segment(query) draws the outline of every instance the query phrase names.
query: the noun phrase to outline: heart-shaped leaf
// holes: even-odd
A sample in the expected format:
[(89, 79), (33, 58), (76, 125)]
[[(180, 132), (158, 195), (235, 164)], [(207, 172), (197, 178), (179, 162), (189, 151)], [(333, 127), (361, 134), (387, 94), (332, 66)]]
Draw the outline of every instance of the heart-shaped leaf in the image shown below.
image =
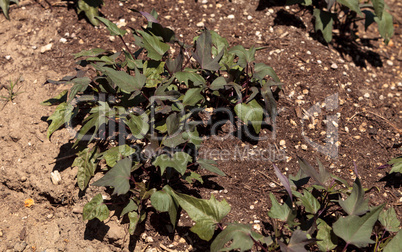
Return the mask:
[(97, 186), (109, 186), (114, 188), (113, 194), (115, 194), (119, 195), (124, 194), (128, 192), (130, 188), (130, 182), (129, 184), (130, 178), (131, 168), (132, 162), (130, 158), (125, 158), (116, 163), (116, 165), (110, 170), (100, 179), (94, 182), (92, 185)]
[(260, 131), (263, 118), (263, 113), (264, 113), (262, 108), (256, 100), (253, 100), (247, 104), (245, 103), (240, 103), (235, 106), (234, 110), (237, 115), (242, 121), (246, 123), (251, 122), (252, 125), (257, 135)]
[(367, 212), (368, 210), (368, 203), (369, 199), (364, 199), (364, 195), (365, 193), (363, 188), (361, 185), (359, 177), (356, 177), (351, 194), (349, 196), (346, 200), (339, 200), (339, 203), (343, 210), (350, 215), (361, 215)]
[(95, 218), (97, 218), (101, 221), (102, 221), (106, 220), (109, 216), (109, 212), (110, 212), (108, 208), (103, 202), (103, 198), (101, 194), (97, 194), (96, 196), (92, 198), (92, 200), (85, 205), (83, 209), (83, 219), (86, 220), (91, 220)]
[(194, 59), (199, 63), (202, 69), (213, 71), (216, 71), (220, 69), (219, 61), (222, 57), (224, 52), (223, 50), (217, 55), (213, 59), (212, 56), (212, 41), (210, 32), (206, 29), (199, 37), (196, 41), (196, 49), (194, 53), (193, 54)]
[(163, 154), (158, 156), (153, 163), (153, 165), (158, 166), (159, 166), (161, 170), (161, 174), (163, 174), (166, 168), (170, 167), (176, 170), (182, 175), (184, 174), (187, 169), (187, 164), (192, 161), (192, 157), (188, 154), (184, 152), (175, 152), (172, 157), (166, 154)]

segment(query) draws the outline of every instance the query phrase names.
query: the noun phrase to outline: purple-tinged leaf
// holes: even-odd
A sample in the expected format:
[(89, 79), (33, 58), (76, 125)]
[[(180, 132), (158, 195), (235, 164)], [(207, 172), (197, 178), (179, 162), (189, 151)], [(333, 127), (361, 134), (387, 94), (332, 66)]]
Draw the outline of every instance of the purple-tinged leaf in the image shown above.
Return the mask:
[(287, 245), (280, 241), (279, 242), (281, 250), (281, 251), (286, 252), (308, 252), (306, 251), (305, 246), (317, 240), (313, 239), (308, 239), (306, 234), (305, 232), (300, 230), (295, 230), (290, 239), (289, 244)]
[(353, 161), (354, 165), (354, 171), (356, 175), (356, 177), (360, 177), (359, 176), (357, 169), (357, 166), (355, 161)]
[(159, 21), (149, 13), (147, 12), (139, 11), (137, 11), (141, 14), (146, 18), (148, 22), (157, 23), (159, 23)]
[(215, 71), (219, 70), (220, 66), (218, 62), (222, 58), (224, 51), (223, 49), (215, 58), (212, 58), (212, 40), (210, 32), (206, 29), (199, 37), (196, 42), (196, 49), (194, 53), (193, 54), (194, 59), (200, 64), (201, 68), (206, 70)]
[(298, 160), (298, 164), (299, 162), (300, 167), (306, 175), (313, 178), (319, 185), (324, 186), (324, 181), (322, 181), (320, 174), (305, 160), (304, 159), (299, 157)]
[(288, 178), (283, 175), (280, 171), (278, 167), (274, 164), (273, 163), (274, 170), (277, 177), (278, 177), (282, 184), (285, 188), (289, 195), (292, 201), (293, 201), (292, 191), (291, 190), (290, 184)]

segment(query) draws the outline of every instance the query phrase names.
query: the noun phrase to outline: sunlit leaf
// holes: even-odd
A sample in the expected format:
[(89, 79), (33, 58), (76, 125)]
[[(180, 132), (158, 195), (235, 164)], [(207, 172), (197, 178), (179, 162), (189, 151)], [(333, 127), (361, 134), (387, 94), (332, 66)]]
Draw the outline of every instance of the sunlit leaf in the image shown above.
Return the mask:
[(308, 239), (306, 233), (303, 231), (299, 230), (295, 230), (292, 235), (290, 239), (289, 244), (285, 245), (285, 244), (279, 241), (280, 247), (282, 252), (308, 252), (305, 248), (305, 246), (315, 241), (314, 239)]
[(387, 245), (384, 249), (384, 252), (391, 252), (402, 251), (402, 230), (400, 230), (396, 235), (396, 236), (392, 238), (392, 239)]
[(211, 172), (213, 172), (221, 176), (225, 176), (227, 175), (223, 172), (216, 166), (217, 164), (214, 160), (202, 159), (198, 159), (197, 162), (200, 166), (202, 168), (207, 170)]
[(68, 103), (64, 102), (57, 106), (55, 112), (46, 120), (48, 121), (52, 121), (48, 128), (47, 133), (47, 138), (49, 139), (52, 134), (58, 129), (67, 123), (70, 123), (71, 118), (72, 118), (74, 113), (73, 112), (74, 109), (72, 105)]
[(163, 188), (161, 191), (157, 191), (152, 194), (151, 199), (151, 203), (154, 208), (158, 211), (163, 212), (168, 212), (170, 218), (171, 224), (175, 227), (177, 219), (178, 206), (177, 204), (170, 194), (168, 194)]
[(224, 199), (220, 202), (216, 200), (213, 194), (209, 200), (195, 198), (195, 197), (184, 194), (174, 192), (169, 186), (165, 186), (164, 190), (172, 196), (178, 203), (188, 214), (192, 220), (196, 223), (190, 230), (198, 235), (202, 239), (208, 241), (212, 238), (217, 224), (230, 212), (230, 205)]
[(98, 163), (97, 160), (96, 160), (98, 156), (97, 152), (97, 148), (87, 148), (82, 151), (78, 153), (72, 165), (72, 167), (78, 167), (77, 178), (77, 183), (79, 187), (82, 192), (87, 187), (89, 180), (93, 177)]
[(77, 13), (79, 14), (83, 11), (88, 19), (91, 23), (91, 24), (95, 26), (99, 25), (99, 20), (95, 19), (98, 17), (99, 17), (99, 8), (103, 3), (103, 1), (101, 0), (79, 0), (78, 2), (77, 9)]
[(397, 173), (402, 173), (402, 156), (395, 158), (388, 162), (388, 164), (392, 166), (392, 168), (390, 172), (390, 174), (392, 173), (399, 172)]
[(106, 163), (109, 167), (114, 167), (118, 161), (135, 153), (135, 149), (132, 148), (127, 145), (122, 145), (114, 147), (113, 147), (102, 153), (101, 152), (101, 156), (105, 159)]
[(359, 248), (364, 247), (375, 242), (370, 239), (373, 227), (384, 205), (379, 206), (374, 208), (363, 216), (361, 217), (354, 215), (350, 215), (346, 217), (340, 217), (333, 225), (333, 229), (335, 234), (339, 237), (343, 239), (346, 243), (355, 245)]
[(130, 115), (130, 119), (123, 119), (124, 123), (128, 126), (133, 136), (137, 139), (143, 139), (148, 132), (150, 127), (149, 122), (148, 114), (144, 113), (143, 114), (136, 116), (138, 115)]
[(194, 53), (193, 54), (194, 59), (200, 64), (201, 68), (206, 70), (215, 71), (219, 70), (220, 66), (218, 62), (222, 58), (224, 51), (218, 52), (220, 53), (214, 57), (216, 58), (212, 58), (212, 41), (210, 32), (206, 29), (199, 37), (196, 42), (196, 49)]
[[(320, 30), (322, 33), (324, 38), (327, 43), (331, 41), (332, 39), (332, 30), (334, 18), (332, 14), (332, 13), (315, 8), (313, 14), (315, 18), (315, 29), (316, 31)], [(344, 1), (346, 0), (341, 0)]]
[(353, 188), (351, 193), (347, 199), (345, 200), (339, 199), (339, 203), (343, 210), (350, 215), (361, 215), (367, 212), (368, 210), (368, 203), (369, 199), (364, 199), (364, 195), (365, 193), (363, 188), (361, 185), (359, 177), (357, 177), (353, 185)]
[(238, 45), (231, 48), (230, 47), (229, 53), (231, 53), (235, 54), (238, 58), (238, 64), (243, 68), (245, 68), (246, 67), (248, 63), (250, 63), (255, 60), (255, 54), (256, 50), (254, 47), (254, 46), (247, 50), (242, 46), (240, 45)]
[(296, 216), (296, 212), (292, 209), (292, 204), (289, 200), (284, 203), (285, 204), (280, 205), (273, 194), (271, 192), (269, 196), (271, 201), (272, 206), (268, 213), (268, 216), (272, 218), (281, 220), (282, 221), (286, 222), (290, 225), (293, 225), (294, 223), (293, 221)]
[(91, 220), (95, 218), (100, 219), (98, 220), (102, 221), (106, 220), (109, 216), (109, 210), (107, 206), (103, 203), (103, 198), (101, 194), (97, 194), (96, 196), (92, 198), (92, 200), (85, 205), (83, 209), (83, 219), (86, 220)]
[(264, 113), (262, 108), (256, 100), (253, 100), (247, 104), (245, 103), (240, 103), (236, 105), (234, 109), (236, 114), (242, 121), (246, 123), (251, 122), (252, 125), (257, 135), (260, 131), (263, 118), (263, 113)]
[(382, 211), (379, 215), (379, 220), (386, 230), (390, 232), (398, 232), (399, 230), (400, 222), (397, 217), (395, 210), (393, 207), (391, 207), (385, 211)]
[(74, 59), (76, 59), (80, 57), (95, 57), (104, 53), (108, 51), (107, 50), (100, 48), (93, 48), (95, 49), (86, 50), (82, 50), (81, 52), (74, 54), (73, 53)]
[(130, 158), (126, 158), (117, 162), (115, 166), (111, 169), (100, 179), (94, 182), (92, 185), (97, 186), (108, 186), (113, 187), (113, 194), (115, 194), (119, 195), (124, 194), (128, 192), (130, 188), (130, 175), (132, 162)]
[(362, 16), (362, 12), (361, 12), (359, 4), (359, 0), (335, 0), (339, 3), (347, 7), (351, 10), (355, 12), (360, 16)]
[(375, 14), (380, 20), (381, 20), (383, 16), (384, 6), (384, 0), (371, 0), (372, 3), (374, 8)]
[(135, 211), (138, 209), (138, 205), (131, 199), (130, 199), (128, 204), (125, 206), (120, 214), (121, 217), (130, 212)]
[(138, 31), (138, 33), (140, 33), (143, 38), (143, 46), (147, 51), (148, 52), (147, 56), (152, 59), (157, 61), (161, 60), (163, 55), (169, 50), (170, 46), (162, 41), (161, 42), (159, 38), (152, 34), (148, 34), (147, 32), (143, 31)]
[(382, 38), (384, 39), (385, 45), (386, 43), (387, 45), (390, 40), (394, 33), (393, 19), (391, 14), (387, 11), (383, 11), (383, 15), (381, 21), (378, 17), (374, 17), (374, 19), (378, 24), (378, 29)]
[(46, 100), (42, 102), (41, 101), (41, 105), (49, 106), (53, 105), (57, 105), (67, 101), (67, 94), (68, 90), (65, 90), (61, 92), (61, 93), (54, 97)]
[[(254, 241), (258, 241), (262, 244), (266, 244), (268, 246), (273, 242), (271, 237), (265, 237), (258, 233), (254, 232), (250, 226), (248, 225), (237, 223), (231, 223), (218, 235), (212, 243), (210, 248), (211, 252), (226, 251), (230, 251), (239, 249), (241, 252), (249, 250), (254, 246)], [(224, 247), (229, 241), (233, 241), (228, 247), (224, 249)]]
[(127, 31), (122, 29), (118, 28), (116, 24), (112, 22), (105, 18), (101, 17), (95, 17), (104, 23), (112, 36), (123, 36), (125, 35)]
[(191, 88), (187, 90), (186, 93), (183, 98), (183, 105), (186, 106), (195, 106), (199, 101), (204, 99), (204, 97), (201, 93), (201, 90), (202, 92), (204, 88)]
[(187, 168), (187, 164), (192, 161), (192, 157), (188, 154), (184, 152), (175, 152), (172, 157), (166, 154), (163, 154), (158, 156), (153, 163), (153, 165), (160, 167), (161, 173), (162, 174), (163, 174), (166, 168), (170, 167), (176, 170), (182, 175), (184, 174)]
[(316, 238), (317, 238), (317, 244), (318, 246), (321, 251), (330, 251), (337, 247), (338, 241), (337, 237), (334, 234), (331, 227), (323, 220), (321, 219), (317, 219), (317, 228), (318, 230)]
[(308, 190), (304, 189), (303, 192), (303, 196), (298, 199), (300, 199), (302, 204), (305, 208), (305, 211), (312, 214), (316, 214), (319, 210), (321, 206), (319, 202)]
[(134, 211), (128, 213), (128, 217), (130, 222), (129, 227), (129, 231), (130, 235), (133, 235), (135, 231), (140, 220), (140, 215), (138, 215), (138, 213)]

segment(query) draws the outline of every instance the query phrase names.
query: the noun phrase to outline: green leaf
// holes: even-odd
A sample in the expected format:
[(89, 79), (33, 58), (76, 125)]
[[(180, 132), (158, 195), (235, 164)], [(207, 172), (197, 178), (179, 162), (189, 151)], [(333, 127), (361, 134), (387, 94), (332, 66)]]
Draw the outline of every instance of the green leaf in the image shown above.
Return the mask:
[(209, 200), (200, 199), (184, 194), (174, 192), (167, 184), (163, 189), (172, 196), (178, 203), (188, 214), (192, 220), (196, 222), (196, 223), (190, 230), (198, 235), (202, 239), (208, 241), (212, 238), (217, 224), (230, 212), (230, 205), (224, 199), (220, 202), (216, 200), (213, 194)]
[(78, 92), (84, 92), (88, 87), (91, 81), (88, 77), (83, 77), (81, 78), (76, 78), (73, 80), (72, 81), (74, 84), (75, 85), (71, 88), (68, 100), (69, 102), (73, 100)]
[(302, 204), (305, 208), (305, 211), (312, 214), (316, 214), (320, 208), (321, 206), (317, 199), (307, 190), (305, 189), (302, 191), (304, 192), (303, 197), (300, 198)]
[(402, 230), (400, 230), (396, 235), (396, 236), (392, 238), (392, 239), (387, 245), (384, 249), (384, 252), (391, 252), (402, 251)]
[(394, 33), (393, 19), (391, 14), (387, 11), (383, 11), (383, 15), (381, 21), (378, 17), (374, 17), (374, 19), (378, 24), (378, 28), (381, 36), (387, 45)]
[(53, 105), (57, 105), (67, 101), (67, 94), (68, 90), (65, 90), (61, 92), (61, 93), (54, 97), (46, 100), (42, 102), (41, 101), (41, 105), (49, 106)]
[(361, 215), (367, 212), (368, 210), (368, 203), (369, 199), (364, 199), (364, 195), (365, 193), (363, 187), (361, 186), (360, 179), (357, 177), (353, 185), (353, 188), (351, 193), (349, 197), (345, 200), (339, 199), (339, 203), (343, 210), (349, 215)]
[(9, 10), (10, 0), (0, 0), (0, 6), (5, 16), (8, 20), (10, 19), (9, 16)]
[(199, 101), (204, 99), (203, 95), (201, 94), (201, 90), (202, 92), (204, 88), (191, 88), (187, 90), (183, 98), (183, 105), (186, 106), (195, 106)]
[(133, 235), (136, 229), (137, 225), (140, 220), (140, 215), (138, 215), (138, 213), (134, 211), (128, 213), (128, 217), (130, 222), (129, 227), (129, 231), (130, 235)]
[(184, 58), (182, 50), (180, 50), (180, 52), (176, 58), (177, 59), (171, 60), (172, 59), (167, 59), (166, 64), (166, 66), (168, 70), (171, 74), (173, 74), (182, 70), (182, 66), (183, 64)]
[(135, 92), (133, 91), (141, 90), (144, 85), (146, 82), (146, 77), (142, 74), (140, 73), (138, 69), (135, 69), (135, 76), (132, 76), (127, 73), (123, 71), (117, 71), (109, 67), (103, 67), (93, 64), (93, 65), (96, 69), (100, 71), (110, 78), (113, 82), (113, 83), (119, 87), (124, 91), (128, 93)]
[(143, 139), (146, 135), (148, 133), (149, 129), (150, 128), (148, 114), (144, 113), (140, 115), (135, 115), (131, 114), (129, 120), (125, 119), (123, 120), (125, 124), (129, 127), (132, 134), (136, 139)]
[[(271, 237), (265, 237), (260, 234), (253, 231), (249, 225), (242, 224), (238, 223), (231, 223), (221, 232), (220, 232), (211, 245), (211, 252), (228, 251), (240, 249), (240, 252), (250, 250), (254, 245), (254, 241), (259, 241), (263, 244), (265, 244), (268, 246), (273, 243)], [(229, 247), (223, 249), (226, 243), (230, 242), (228, 241), (232, 241)]]
[(81, 52), (74, 54), (73, 53), (74, 59), (76, 59), (80, 57), (95, 57), (104, 53), (108, 51), (101, 48), (93, 48), (95, 49), (86, 50), (82, 50)]
[(350, 215), (346, 217), (342, 217), (337, 220), (333, 225), (333, 229), (335, 234), (339, 237), (343, 239), (346, 243), (355, 245), (359, 248), (364, 247), (375, 242), (370, 239), (372, 231), (374, 225), (384, 205), (379, 206), (374, 208), (369, 212), (362, 217), (354, 215)]
[(172, 197), (172, 196), (162, 189), (161, 191), (157, 191), (152, 194), (151, 199), (151, 203), (154, 208), (158, 211), (163, 212), (168, 212), (169, 214), (170, 220), (173, 226), (174, 227), (175, 227), (177, 219), (178, 205)]
[(190, 184), (194, 183), (193, 182), (193, 180), (199, 181), (202, 185), (204, 181), (203, 180), (201, 175), (195, 172), (191, 171), (188, 174), (188, 172), (183, 175), (183, 179), (189, 183)]
[(137, 31), (142, 35), (143, 39), (143, 46), (147, 51), (148, 52), (147, 56), (152, 59), (157, 61), (161, 60), (163, 55), (169, 50), (170, 46), (167, 44), (161, 41), (159, 38), (152, 34), (148, 34), (147, 32), (143, 31)]
[(96, 196), (92, 198), (92, 200), (85, 205), (83, 209), (83, 219), (86, 220), (91, 220), (95, 218), (100, 219), (98, 220), (102, 221), (106, 220), (109, 216), (109, 210), (107, 206), (103, 203), (103, 198), (101, 194), (97, 194)]
[(275, 72), (272, 67), (265, 65), (267, 64), (261, 63), (256, 63), (254, 67), (253, 79), (254, 78), (255, 78), (261, 81), (268, 75), (268, 76), (272, 77), (274, 81), (279, 83), (280, 82), (279, 78)]
[(131, 199), (130, 199), (128, 204), (125, 206), (120, 214), (120, 218), (121, 217), (130, 212), (138, 210), (138, 205)]
[(272, 206), (268, 213), (268, 216), (272, 218), (281, 220), (282, 221), (286, 222), (290, 225), (292, 225), (293, 221), (296, 216), (296, 214), (293, 210), (291, 206), (291, 202), (289, 201), (285, 202), (285, 204), (281, 205), (278, 202), (275, 197), (272, 193), (269, 194), (270, 198), (272, 205)]
[[(89, 140), (90, 143), (97, 133), (101, 125), (109, 123), (108, 122), (108, 118), (109, 116), (113, 116), (115, 115), (115, 111), (110, 109), (109, 105), (105, 102), (99, 101), (98, 102), (100, 105), (96, 107), (93, 107), (90, 112), (91, 113), (84, 121), (86, 122), (84, 126), (81, 127), (76, 138), (76, 141), (73, 146), (74, 147), (82, 140), (84, 136), (87, 136), (88, 131), (95, 127), (95, 129), (91, 136)], [(87, 140), (89, 139), (84, 139)]]
[(95, 18), (99, 17), (99, 12), (98, 10), (101, 5), (102, 5), (103, 1), (101, 0), (79, 0), (78, 2), (77, 11), (79, 15), (83, 10), (85, 13), (85, 14), (92, 25), (97, 26), (99, 25), (99, 21)]
[(209, 31), (211, 35), (211, 38), (213, 46), (211, 51), (212, 53), (215, 57), (221, 52), (229, 47), (229, 44), (226, 38), (220, 36), (217, 32), (210, 30)]
[(253, 100), (247, 104), (245, 103), (240, 103), (236, 105), (234, 109), (236, 114), (241, 120), (247, 124), (250, 121), (256, 133), (259, 134), (260, 131), (263, 118), (263, 110), (259, 104), (256, 100)]
[(276, 117), (278, 113), (277, 109), (277, 105), (270, 86), (267, 82), (262, 88), (261, 91), (261, 95), (263, 96), (265, 105), (265, 108), (269, 115), (271, 119), (273, 125), (275, 128)]
[(122, 29), (118, 28), (116, 24), (112, 22), (105, 18), (99, 17), (95, 17), (105, 24), (110, 33), (110, 35), (115, 36), (123, 36), (125, 35), (127, 31)]
[(332, 229), (325, 221), (321, 219), (317, 219), (317, 226), (318, 230), (316, 238), (317, 238), (317, 244), (321, 252), (322, 251), (330, 251), (336, 248), (338, 241), (337, 237), (333, 234)]
[(399, 230), (400, 222), (397, 217), (395, 210), (393, 207), (392, 207), (385, 211), (382, 211), (379, 215), (379, 220), (386, 230), (390, 232), (398, 232)]
[(325, 182), (329, 179), (331, 175), (329, 174), (319, 161), (320, 160), (316, 160), (319, 162), (319, 167), (320, 173), (315, 170), (305, 159), (299, 157), (298, 160), (299, 165), (302, 171), (307, 175), (312, 178), (321, 186), (325, 186)]
[(217, 164), (214, 160), (202, 159), (198, 159), (197, 162), (200, 166), (200, 167), (209, 171), (217, 174), (221, 176), (225, 176), (227, 175), (223, 172), (216, 166)]
[(166, 123), (167, 131), (170, 137), (171, 136), (177, 134), (180, 132), (180, 123), (181, 115), (178, 113), (171, 113), (166, 119)]
[(359, 6), (359, 0), (337, 0), (337, 2), (347, 7), (351, 10), (355, 12), (360, 16), (362, 16), (362, 13)]
[(402, 156), (400, 157), (395, 158), (388, 162), (389, 165), (392, 165), (392, 170), (391, 168), (390, 174), (393, 173), (397, 172), (402, 173)]
[(213, 90), (216, 90), (223, 89), (227, 83), (224, 77), (223, 76), (219, 76), (221, 77), (216, 78), (211, 84), (209, 88)]
[(383, 16), (384, 6), (384, 0), (371, 0), (372, 3), (374, 8), (375, 14), (380, 20), (381, 20)]
[(135, 149), (132, 148), (127, 145), (122, 145), (114, 147), (113, 147), (102, 153), (101, 152), (101, 156), (105, 159), (106, 163), (109, 167), (114, 167), (118, 161), (135, 153)]
[(231, 53), (235, 54), (238, 58), (238, 64), (243, 68), (244, 68), (248, 65), (247, 64), (255, 60), (255, 54), (256, 50), (254, 47), (254, 46), (247, 50), (242, 46), (240, 45), (239, 45), (232, 47), (229, 51), (229, 53)]
[(305, 246), (315, 241), (314, 239), (308, 239), (306, 234), (307, 233), (298, 229), (294, 231), (291, 237), (288, 245), (286, 245), (280, 241), (279, 242), (281, 250), (281, 251), (286, 252), (308, 252), (305, 248)]
[[(320, 30), (322, 33), (324, 38), (327, 43), (331, 41), (332, 39), (332, 31), (333, 23), (334, 19), (332, 13), (315, 8), (313, 14), (315, 18), (315, 29), (316, 31)], [(341, 0), (344, 1), (346, 0)]]
[(93, 177), (98, 163), (96, 160), (98, 156), (97, 153), (97, 148), (87, 148), (82, 151), (78, 153), (72, 165), (72, 167), (78, 167), (77, 178), (77, 183), (81, 191), (84, 191), (88, 184), (89, 180)]
[(97, 186), (109, 186), (114, 188), (114, 190), (112, 194), (116, 194), (119, 195), (124, 194), (128, 192), (130, 188), (130, 182), (129, 184), (130, 178), (131, 168), (132, 162), (130, 158), (125, 158), (116, 163), (116, 165), (110, 170), (100, 179), (94, 182), (92, 185)]
[(225, 50), (221, 50), (219, 54), (214, 57), (216, 58), (212, 58), (212, 43), (211, 34), (208, 30), (204, 30), (204, 31), (199, 37), (196, 42), (196, 48), (194, 53), (193, 54), (194, 59), (199, 63), (202, 69), (213, 71), (216, 71), (220, 69), (219, 61), (222, 57)]
[(163, 81), (162, 77), (162, 73), (164, 73), (165, 69), (164, 70), (165, 62), (149, 60), (150, 61), (145, 61), (143, 65), (144, 70), (143, 70), (146, 77), (146, 84), (145, 86), (149, 88), (158, 86)]
[[(195, 72), (188, 72), (192, 70), (187, 69), (186, 68), (185, 71), (178, 72), (177, 71), (174, 75), (180, 83), (183, 82), (185, 83), (187, 87), (189, 87), (191, 82), (193, 86), (197, 86), (204, 85), (206, 81), (205, 80), (202, 76)], [(188, 70), (187, 72), (186, 70)]]
[(69, 123), (71, 119), (73, 116), (73, 111), (74, 109), (72, 105), (65, 102), (64, 102), (57, 106), (55, 112), (46, 120), (48, 121), (52, 121), (48, 128), (47, 133), (47, 138), (50, 139), (50, 136), (58, 129), (66, 123)]
[(158, 156), (153, 163), (154, 166), (158, 166), (161, 170), (161, 174), (163, 174), (166, 168), (170, 167), (176, 170), (182, 175), (184, 174), (187, 169), (187, 164), (192, 161), (192, 157), (188, 154), (184, 152), (175, 152), (172, 157), (166, 154), (163, 154)]

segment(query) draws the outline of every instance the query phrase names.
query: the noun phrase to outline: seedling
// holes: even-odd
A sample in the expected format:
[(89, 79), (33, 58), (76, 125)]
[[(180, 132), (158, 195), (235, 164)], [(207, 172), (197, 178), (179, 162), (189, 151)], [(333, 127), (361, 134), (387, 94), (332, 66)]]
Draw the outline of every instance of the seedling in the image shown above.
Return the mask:
[(0, 96), (0, 99), (4, 101), (5, 101), (2, 110), (8, 102), (12, 102), (18, 94), (22, 93), (23, 92), (18, 92), (21, 87), (21, 86), (16, 87), (19, 82), (23, 82), (22, 81), (21, 75), (15, 82), (12, 82), (11, 78), (9, 82), (10, 83), (7, 87), (7, 85), (0, 85), (0, 90), (4, 88), (5, 89), (7, 90), (7, 95), (5, 96)]

